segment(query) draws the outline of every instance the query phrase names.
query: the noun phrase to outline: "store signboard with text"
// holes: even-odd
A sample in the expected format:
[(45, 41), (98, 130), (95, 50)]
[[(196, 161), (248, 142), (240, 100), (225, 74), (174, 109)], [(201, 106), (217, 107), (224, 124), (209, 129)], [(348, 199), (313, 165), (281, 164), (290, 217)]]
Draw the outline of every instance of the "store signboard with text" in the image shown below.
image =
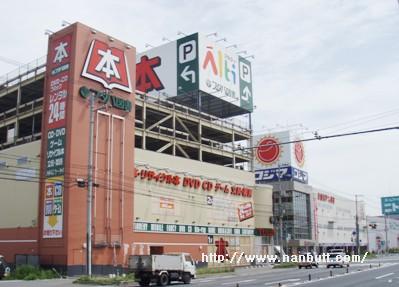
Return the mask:
[(200, 91), (214, 98), (235, 106), (247, 112), (253, 112), (252, 76), (251, 63), (246, 59), (227, 50), (205, 36), (196, 33), (154, 48), (137, 55), (137, 71), (136, 86), (139, 91), (157, 96), (161, 95), (167, 98), (182, 97), (190, 97)]
[(259, 135), (253, 137), (253, 142), (255, 146), (254, 153), (254, 162), (255, 178), (258, 183), (267, 182), (271, 182), (281, 180), (292, 180), (304, 183), (308, 183), (308, 174), (306, 170), (305, 151), (304, 145), (299, 135), (290, 131), (281, 131), (283, 132), (278, 132)]

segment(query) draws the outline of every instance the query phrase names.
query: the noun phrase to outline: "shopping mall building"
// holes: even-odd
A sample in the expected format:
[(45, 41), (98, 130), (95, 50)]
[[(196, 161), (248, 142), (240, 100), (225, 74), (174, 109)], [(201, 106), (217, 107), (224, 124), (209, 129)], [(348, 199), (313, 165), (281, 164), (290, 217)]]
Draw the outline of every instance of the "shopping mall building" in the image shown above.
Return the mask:
[(264, 184), (273, 186), (273, 219), (276, 231), (274, 244), (282, 246), (287, 253), (291, 254), (306, 251), (326, 252), (331, 249), (343, 249), (350, 254), (356, 251), (356, 216), (358, 217), (359, 231), (359, 243), (362, 250), (367, 249), (367, 225), (365, 211), (365, 202), (361, 200), (356, 202), (355, 197), (341, 196), (327, 190), (318, 188), (309, 184), (309, 178), (306, 166), (307, 157), (301, 135), (291, 131), (277, 131), (268, 134), (255, 136), (253, 141), (256, 146), (254, 167), (256, 182), (259, 186)]
[[(70, 275), (85, 272), (87, 244), (89, 165), (92, 173), (92, 224), (91, 233), (93, 273), (112, 273), (115, 267), (126, 267), (128, 256), (134, 254), (157, 254), (174, 251), (191, 253), (195, 260), (201, 260), (201, 253), (219, 253), (239, 251), (246, 253), (270, 253), (274, 231), (272, 223), (272, 187), (268, 185), (256, 185), (252, 170), (251, 150), (242, 148), (251, 145), (252, 79), (250, 62), (239, 56), (231, 54), (199, 34), (193, 34), (137, 55), (135, 47), (79, 23), (75, 23), (49, 36), (48, 53), (47, 57), (2, 77), (0, 81), (0, 252), (10, 264), (32, 263), (61, 267)], [(245, 121), (239, 124), (235, 119), (238, 115)]]

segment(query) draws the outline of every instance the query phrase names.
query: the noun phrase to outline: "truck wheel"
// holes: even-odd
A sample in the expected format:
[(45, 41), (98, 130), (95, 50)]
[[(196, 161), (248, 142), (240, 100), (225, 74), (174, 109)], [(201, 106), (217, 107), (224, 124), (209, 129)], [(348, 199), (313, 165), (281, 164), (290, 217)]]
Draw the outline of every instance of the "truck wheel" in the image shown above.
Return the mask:
[(182, 279), (184, 284), (190, 284), (191, 280), (191, 275), (188, 273), (184, 273)]
[(169, 283), (169, 278), (167, 274), (163, 273), (159, 276), (158, 283), (158, 285), (161, 286), (167, 286)]

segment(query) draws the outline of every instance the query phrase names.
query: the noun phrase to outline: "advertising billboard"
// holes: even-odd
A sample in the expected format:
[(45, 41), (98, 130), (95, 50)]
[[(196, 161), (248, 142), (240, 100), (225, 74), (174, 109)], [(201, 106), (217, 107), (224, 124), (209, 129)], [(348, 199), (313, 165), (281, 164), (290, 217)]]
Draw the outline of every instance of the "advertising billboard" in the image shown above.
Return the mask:
[(296, 134), (290, 131), (279, 132), (259, 135), (253, 137), (253, 142), (256, 147), (254, 151), (254, 162), (255, 178), (258, 183), (265, 182), (271, 182), (281, 180), (293, 180), (304, 183), (308, 183), (308, 173), (306, 172), (305, 157), (305, 150), (303, 142), (300, 142), (300, 137)]
[[(246, 59), (233, 53), (218, 45), (206, 37), (196, 33), (152, 49), (137, 55), (137, 70), (136, 87), (139, 91), (157, 96), (161, 95), (169, 99), (194, 108), (198, 108), (205, 112), (221, 117), (227, 117), (247, 113), (253, 111), (252, 89), (252, 76), (251, 63)], [(200, 102), (197, 97), (201, 97)]]

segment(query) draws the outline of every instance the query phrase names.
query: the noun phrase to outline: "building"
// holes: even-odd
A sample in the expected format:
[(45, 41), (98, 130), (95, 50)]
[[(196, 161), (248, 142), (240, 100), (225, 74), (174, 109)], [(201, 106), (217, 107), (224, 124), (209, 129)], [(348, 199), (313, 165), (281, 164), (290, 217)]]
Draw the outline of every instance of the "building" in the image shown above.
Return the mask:
[(275, 241), (284, 248), (285, 252), (290, 254), (297, 253), (302, 250), (314, 250), (316, 245), (315, 232), (316, 228), (314, 218), (314, 214), (315, 204), (313, 198), (311, 186), (308, 185), (308, 175), (306, 171), (305, 160), (305, 150), (303, 144), (295, 133), (288, 131), (283, 131), (262, 135), (254, 136), (253, 141), (256, 147), (254, 154), (254, 161), (255, 179), (258, 184), (269, 184), (273, 186), (273, 204), (274, 224), (277, 232), (275, 236)]
[(399, 249), (399, 220), (390, 216), (367, 216), (368, 230), (368, 251), (376, 253), (384, 253), (390, 249)]
[(356, 206), (359, 220), (359, 236), (360, 246), (364, 251), (367, 247), (367, 227), (365, 215), (365, 205), (363, 201), (358, 201), (357, 206), (355, 200), (342, 197), (330, 192), (316, 188), (308, 183), (308, 175), (306, 171), (305, 148), (298, 135), (291, 131), (282, 131), (268, 134), (255, 136), (253, 141), (256, 145), (254, 157), (255, 176), (257, 184), (269, 184), (273, 186), (273, 210), (276, 233), (275, 240), (278, 244), (283, 246), (285, 251), (291, 254), (306, 250), (307, 251), (314, 250), (318, 252), (325, 252), (333, 248), (342, 248), (352, 253), (356, 246)]
[[(75, 23), (50, 36), (47, 59), (42, 59), (17, 74), (8, 74), (0, 79), (0, 182), (2, 186), (0, 206), (0, 252), (11, 263), (33, 262), (58, 267), (71, 275), (85, 272), (88, 250), (87, 237), (91, 238), (93, 273), (107, 273), (126, 266), (128, 256), (134, 254), (156, 254), (173, 251), (191, 252), (195, 260), (200, 260), (202, 252), (230, 253), (236, 251), (270, 253), (274, 233), (272, 223), (272, 191), (269, 185), (257, 186), (251, 172), (251, 154), (238, 147), (248, 144), (251, 138), (250, 115), (252, 111), (252, 88), (249, 62), (238, 56), (224, 56), (226, 52), (197, 34), (191, 35), (137, 57), (133, 46), (79, 23)], [(213, 46), (229, 70), (223, 70), (213, 64), (212, 51), (207, 51), (204, 44)], [(243, 113), (247, 115), (247, 125), (241, 126), (229, 118)], [(221, 95), (211, 94), (206, 83), (213, 82), (216, 87), (225, 86)], [(87, 231), (88, 199), (92, 200), (92, 229)], [(92, 186), (93, 197), (88, 197), (87, 187)], [(88, 148), (90, 143), (89, 138), (93, 139), (91, 153)], [(199, 61), (210, 62), (200, 66)]]
[(333, 248), (345, 249), (347, 252), (352, 253), (356, 252), (356, 209), (357, 211), (359, 226), (359, 243), (362, 250), (367, 250), (367, 226), (365, 212), (365, 205), (364, 201), (356, 201), (313, 187), (314, 199), (316, 203), (315, 216), (315, 224), (317, 227), (316, 239), (318, 243), (319, 252), (325, 252)]

